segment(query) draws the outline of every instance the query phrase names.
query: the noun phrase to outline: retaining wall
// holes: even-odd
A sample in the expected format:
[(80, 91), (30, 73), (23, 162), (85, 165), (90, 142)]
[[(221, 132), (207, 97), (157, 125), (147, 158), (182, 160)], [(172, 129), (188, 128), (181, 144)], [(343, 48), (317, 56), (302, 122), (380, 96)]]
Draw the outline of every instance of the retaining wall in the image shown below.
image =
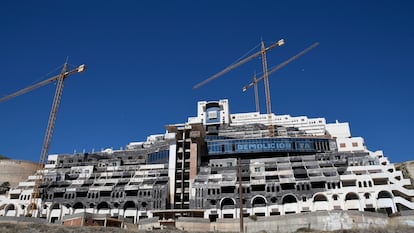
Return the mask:
[[(317, 212), (277, 216), (263, 217), (252, 217), (244, 218), (244, 226), (245, 232), (259, 232), (261, 231), (282, 233), (293, 232), (301, 228), (306, 228), (315, 230), (326, 231), (357, 229), (382, 228), (389, 226), (395, 226), (404, 225), (414, 227), (414, 215), (393, 217), (391, 218), (384, 214), (367, 212), (351, 211), (321, 211)], [(176, 220), (176, 228), (186, 231), (193, 232), (205, 232), (209, 231), (216, 232), (239, 232), (240, 226), (238, 219), (218, 219), (217, 222), (209, 222), (204, 219), (182, 217)]]

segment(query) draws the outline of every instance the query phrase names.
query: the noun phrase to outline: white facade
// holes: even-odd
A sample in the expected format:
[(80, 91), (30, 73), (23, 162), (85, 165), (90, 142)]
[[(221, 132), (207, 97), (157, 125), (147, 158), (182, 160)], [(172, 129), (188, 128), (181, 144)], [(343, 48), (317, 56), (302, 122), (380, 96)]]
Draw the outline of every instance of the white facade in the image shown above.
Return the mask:
[[(263, 114), (256, 112), (247, 113), (243, 113), (229, 114), (229, 105), (228, 100), (224, 99), (219, 101), (218, 102), (221, 109), (220, 111), (222, 118), (221, 123), (226, 124), (237, 126), (237, 125), (254, 124), (274, 125), (288, 127), (295, 127), (300, 130), (304, 131), (308, 134), (314, 136), (321, 136), (325, 135), (325, 130), (326, 122), (325, 118), (309, 118), (305, 116), (293, 117), (289, 115), (277, 115), (271, 114), (269, 119), (269, 114)], [(206, 105), (211, 102), (204, 101), (200, 101), (198, 104), (197, 113), (197, 117), (192, 117), (188, 118), (188, 124), (197, 123), (201, 123), (206, 124), (207, 120), (209, 116), (206, 113)]]
[[(214, 102), (199, 101), (197, 117), (189, 117), (187, 123), (174, 125), (190, 130), (193, 124), (203, 124), (196, 129), (199, 135), (211, 125), (217, 124), (226, 125), (223, 129), (211, 127), (216, 133), (220, 130), (226, 131), (223, 141), (242, 137), (243, 133), (257, 128), (237, 127), (255, 124), (282, 126), (297, 129), (304, 132), (303, 140), (324, 140), (328, 143), (312, 152), (291, 154), (285, 151), (280, 151), (276, 154), (249, 152), (248, 164), (243, 172), (247, 179), (241, 186), (249, 198), (243, 210), (245, 214), (263, 216), (279, 215), (328, 210), (386, 211), (390, 214), (405, 210), (414, 210), (414, 190), (407, 188), (411, 183), (409, 179), (404, 177), (401, 171), (397, 171), (381, 151), (369, 152), (362, 137), (352, 137), (348, 123), (326, 123), (325, 118), (309, 118), (305, 116), (293, 117), (289, 115), (268, 115), (255, 112), (230, 114), (227, 99)], [(140, 218), (152, 217), (152, 211), (142, 204), (155, 200), (153, 209), (166, 208), (167, 200), (170, 206), (174, 206), (173, 200), (176, 193), (177, 164), (181, 152), (194, 149), (194, 157), (207, 155), (197, 153), (197, 143), (191, 141), (191, 131), (185, 139), (176, 141), (176, 134), (170, 132), (149, 136), (145, 142), (133, 142), (127, 145), (125, 150), (117, 150), (107, 149), (93, 155), (95, 160), (89, 162), (87, 154), (74, 156), (68, 155), (50, 155), (45, 169), (38, 172), (46, 183), (60, 182), (65, 179), (71, 184), (62, 188), (62, 197), (46, 197), (46, 201), (36, 200), (37, 210), (34, 217), (46, 217), (49, 221), (60, 220), (65, 215), (82, 212), (120, 216), (132, 219), (135, 224)], [(196, 177), (184, 191), (190, 190), (190, 200), (184, 200), (203, 209), (205, 218), (209, 218), (213, 215), (219, 218), (239, 218), (237, 194), (238, 184), (236, 177), (237, 158), (224, 153), (224, 142), (222, 151), (212, 159), (204, 157), (208, 164), (191, 166)], [(0, 216), (25, 216), (28, 212), (28, 208), (36, 176), (29, 176), (25, 182), (21, 182), (18, 187), (11, 189), (7, 196), (0, 197)], [(160, 164), (143, 164), (139, 162), (144, 156), (168, 148), (168, 163)], [(70, 195), (86, 187), (88, 196), (80, 198), (80, 206)], [(129, 204), (121, 202), (130, 190), (138, 192), (128, 198)], [(252, 134), (249, 140), (264, 139), (266, 134)], [(61, 165), (64, 158), (75, 165)], [(111, 206), (99, 207), (102, 202), (110, 202)], [(134, 151), (140, 152), (132, 158), (130, 153)], [(67, 199), (66, 203), (55, 201), (60, 199)], [(102, 193), (111, 194), (101, 198)], [(184, 148), (187, 142), (194, 143)], [(157, 186), (159, 181), (163, 182), (161, 187)], [(184, 159), (184, 164), (191, 161)], [(264, 190), (253, 190), (258, 187)], [(142, 197), (139, 192), (144, 190)], [(120, 187), (119, 192), (114, 190)]]
[[(188, 119), (188, 123), (190, 124), (201, 123), (205, 125), (207, 124), (209, 118), (210, 119), (215, 119), (219, 114), (220, 116), (219, 122), (224, 123), (222, 124), (227, 124), (230, 122), (230, 118), (229, 105), (228, 100), (224, 99), (225, 100), (207, 102), (209, 101), (199, 101), (197, 105), (197, 117), (189, 117)], [(217, 104), (219, 108), (219, 112), (217, 113), (213, 112), (211, 113), (207, 112), (207, 105), (212, 103), (216, 103)]]

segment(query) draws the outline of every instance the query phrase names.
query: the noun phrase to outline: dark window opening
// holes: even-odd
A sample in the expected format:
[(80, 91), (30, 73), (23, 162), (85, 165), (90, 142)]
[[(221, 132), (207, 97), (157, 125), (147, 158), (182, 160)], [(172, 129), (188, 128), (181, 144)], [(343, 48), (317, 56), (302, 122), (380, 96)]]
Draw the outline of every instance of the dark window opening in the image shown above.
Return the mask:
[(252, 190), (250, 191), (265, 191), (265, 185), (252, 185), (251, 188)]
[(295, 184), (293, 183), (284, 183), (280, 185), (282, 190), (294, 190), (295, 188)]
[(234, 193), (235, 187), (233, 186), (223, 186), (225, 187), (221, 187), (221, 193)]
[(325, 188), (325, 182), (312, 182), (311, 185), (313, 189), (321, 188)]

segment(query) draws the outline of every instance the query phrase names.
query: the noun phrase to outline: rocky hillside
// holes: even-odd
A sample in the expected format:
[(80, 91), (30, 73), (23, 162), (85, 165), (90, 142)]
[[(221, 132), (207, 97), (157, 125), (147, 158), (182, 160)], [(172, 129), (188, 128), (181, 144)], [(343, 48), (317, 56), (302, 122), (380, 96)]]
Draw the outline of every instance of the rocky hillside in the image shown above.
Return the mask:
[(407, 162), (397, 163), (395, 165), (396, 169), (402, 171), (404, 177), (406, 178), (410, 178), (411, 180), (411, 188), (413, 188), (414, 182), (414, 161), (405, 161)]

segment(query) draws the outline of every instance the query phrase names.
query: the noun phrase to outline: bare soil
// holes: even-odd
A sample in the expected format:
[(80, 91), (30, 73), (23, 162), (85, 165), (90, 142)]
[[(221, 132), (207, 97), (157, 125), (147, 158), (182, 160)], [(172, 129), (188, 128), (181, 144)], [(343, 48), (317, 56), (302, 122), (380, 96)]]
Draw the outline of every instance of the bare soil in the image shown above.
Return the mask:
[[(123, 233), (129, 233), (133, 232), (144, 233), (187, 233), (186, 231), (182, 231), (174, 229), (157, 230), (149, 231), (134, 229), (107, 228), (103, 227), (80, 227), (68, 226), (49, 224), (27, 223), (8, 223), (2, 222), (0, 225), (0, 233), (17, 233), (15, 232), (23, 233), (96, 233), (100, 232)], [(379, 228), (365, 229), (352, 229), (348, 230), (326, 231), (316, 231), (309, 229), (300, 229), (293, 233), (296, 233), (363, 233), (414, 233), (414, 227), (402, 226), (396, 227)], [(273, 231), (261, 231), (257, 233), (270, 233)]]

